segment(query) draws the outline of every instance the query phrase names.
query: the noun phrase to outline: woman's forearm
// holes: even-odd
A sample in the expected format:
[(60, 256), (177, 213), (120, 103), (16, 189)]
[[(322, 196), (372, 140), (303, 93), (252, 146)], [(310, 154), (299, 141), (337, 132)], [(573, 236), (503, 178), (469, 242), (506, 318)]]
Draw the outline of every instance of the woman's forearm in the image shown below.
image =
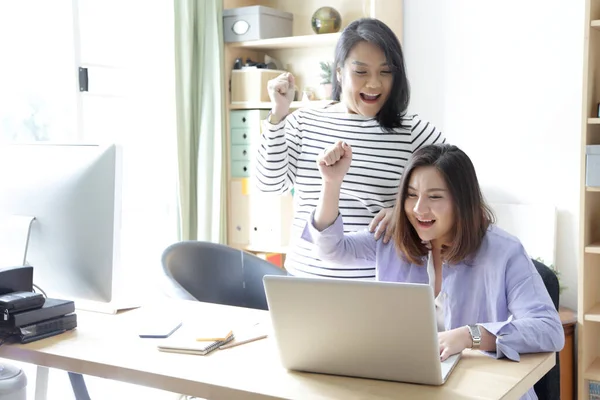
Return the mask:
[(483, 351), (495, 352), (496, 350), (496, 341), (497, 337), (488, 331), (483, 327), (480, 325), (481, 340), (480, 349)]
[[(481, 341), (480, 343), (479, 350), (491, 352), (496, 352), (496, 336), (491, 333), (483, 327), (484, 326), (479, 325), (481, 337)], [(464, 347), (471, 348), (473, 341), (469, 329), (465, 326), (459, 329), (462, 329), (462, 333), (465, 343)]]
[(341, 183), (336, 183), (324, 182), (322, 187), (318, 204), (314, 216), (314, 226), (318, 231), (322, 231), (334, 223), (339, 213), (339, 202)]

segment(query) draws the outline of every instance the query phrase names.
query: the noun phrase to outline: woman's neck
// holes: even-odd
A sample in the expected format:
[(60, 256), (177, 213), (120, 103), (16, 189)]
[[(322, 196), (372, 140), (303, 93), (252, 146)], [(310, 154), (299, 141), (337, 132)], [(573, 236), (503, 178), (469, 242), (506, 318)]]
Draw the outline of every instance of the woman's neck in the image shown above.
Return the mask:
[(442, 252), (443, 248), (443, 242), (441, 241), (432, 241), (431, 244), (431, 249), (433, 257), (435, 262), (441, 266), (443, 262)]
[(444, 247), (448, 247), (452, 242), (452, 236), (451, 236), (447, 234), (442, 237), (435, 239), (434, 239), (430, 241), (431, 247), (433, 249), (441, 253), (441, 252)]
[(349, 114), (358, 114), (350, 108), (345, 98), (344, 93), (340, 93), (340, 99), (338, 105), (340, 108), (340, 109)]

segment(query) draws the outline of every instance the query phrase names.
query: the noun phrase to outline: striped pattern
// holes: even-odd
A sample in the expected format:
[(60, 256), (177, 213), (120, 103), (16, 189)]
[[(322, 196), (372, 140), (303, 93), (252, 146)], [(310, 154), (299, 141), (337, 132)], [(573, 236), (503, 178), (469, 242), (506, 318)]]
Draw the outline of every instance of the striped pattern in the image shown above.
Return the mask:
[(285, 266), (291, 275), (368, 279), (375, 278), (375, 264), (367, 264), (359, 268), (326, 263), (315, 257), (312, 245), (300, 238), (308, 217), (317, 204), (321, 187), (321, 180), (316, 161), (316, 156), (339, 140), (344, 140), (353, 147), (353, 161), (342, 186), (340, 201), (340, 212), (344, 219), (344, 230), (355, 231), (366, 229), (374, 216), (383, 208), (393, 207), (403, 169), (412, 153), (425, 144), (440, 143), (445, 141), (443, 134), (432, 125), (415, 115), (405, 117), (401, 126), (392, 133), (383, 131), (375, 119), (354, 114), (348, 114), (335, 109), (324, 108), (320, 109), (300, 109), (291, 114), (283, 121), (275, 125), (263, 120), (261, 140), (256, 163), (255, 180), (260, 190), (266, 192), (283, 193), (294, 187), (294, 217), (291, 234), (290, 251), (287, 256)]

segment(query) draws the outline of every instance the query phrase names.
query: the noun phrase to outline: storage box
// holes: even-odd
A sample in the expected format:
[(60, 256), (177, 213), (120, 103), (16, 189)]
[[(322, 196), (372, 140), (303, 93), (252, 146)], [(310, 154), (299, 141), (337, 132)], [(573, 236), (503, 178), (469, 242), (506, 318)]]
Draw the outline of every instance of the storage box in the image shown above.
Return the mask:
[(589, 382), (589, 400), (600, 400), (600, 382), (599, 382), (591, 380)]
[(292, 36), (293, 15), (290, 13), (263, 6), (250, 6), (223, 10), (223, 18), (224, 40), (226, 42), (249, 41), (263, 39)]
[(242, 102), (269, 102), (270, 100), (267, 89), (267, 82), (285, 72), (286, 71), (267, 69), (257, 69), (232, 70), (231, 81), (231, 103)]
[(251, 246), (256, 249), (262, 249), (266, 251), (288, 246), (290, 238), (290, 229), (293, 219), (293, 198), (288, 194), (281, 195), (261, 192), (256, 188), (256, 182), (251, 178), (235, 178), (230, 180), (229, 207), (228, 232), (229, 243), (241, 246)]
[(600, 145), (586, 145), (586, 186), (593, 187), (600, 187)]

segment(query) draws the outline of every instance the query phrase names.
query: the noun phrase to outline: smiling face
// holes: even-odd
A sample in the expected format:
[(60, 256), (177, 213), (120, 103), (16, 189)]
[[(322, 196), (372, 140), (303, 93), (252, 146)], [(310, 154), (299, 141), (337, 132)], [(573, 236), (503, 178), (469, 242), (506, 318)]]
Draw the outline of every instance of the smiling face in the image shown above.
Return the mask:
[(337, 79), (341, 82), (342, 92), (342, 99), (349, 112), (369, 117), (375, 117), (388, 99), (393, 82), (393, 75), (383, 52), (379, 47), (366, 41), (359, 41), (350, 51), (344, 63), (344, 67), (337, 70)]
[(453, 200), (445, 181), (437, 169), (432, 166), (414, 168), (409, 180), (404, 206), (404, 210), (409, 221), (416, 231), (420, 239), (424, 241), (430, 241), (434, 247), (440, 248), (442, 244), (450, 244), (452, 240), (451, 234), (454, 223)]

